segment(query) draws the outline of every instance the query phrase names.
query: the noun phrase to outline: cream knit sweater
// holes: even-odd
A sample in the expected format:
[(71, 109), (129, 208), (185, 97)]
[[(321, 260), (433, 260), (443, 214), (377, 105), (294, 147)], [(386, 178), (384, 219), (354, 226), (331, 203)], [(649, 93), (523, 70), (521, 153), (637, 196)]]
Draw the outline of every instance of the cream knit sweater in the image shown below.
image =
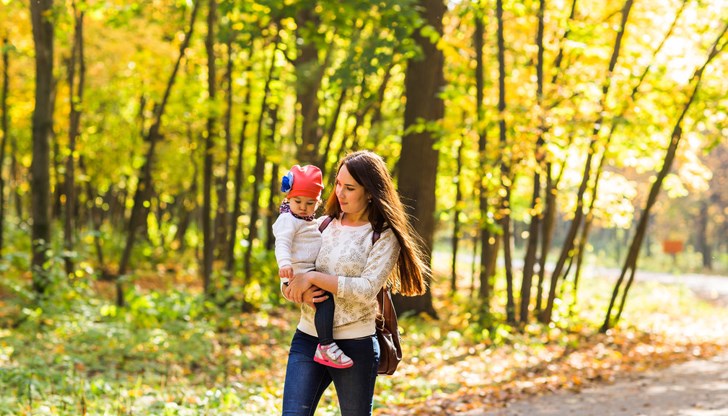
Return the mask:
[(275, 254), (279, 269), (288, 266), (292, 266), (294, 273), (303, 273), (314, 269), (315, 263), (321, 244), (321, 234), (318, 230), (319, 225), (317, 221), (308, 221), (294, 217), (291, 213), (281, 213), (271, 228), (275, 237)]
[[(375, 331), (375, 318), (377, 311), (377, 294), (386, 282), (396, 263), (401, 248), (393, 232), (388, 229), (382, 233), (376, 243), (372, 245), (373, 230), (370, 224), (359, 226), (343, 226), (338, 219), (334, 219), (322, 233), (322, 243), (316, 262), (316, 270), (328, 274), (338, 276), (338, 294), (334, 296), (335, 305), (334, 324), (334, 339), (351, 339), (373, 335)], [(315, 310), (304, 303), (298, 329), (310, 335), (317, 336), (314, 321)], [(316, 220), (320, 224), (326, 216)]]

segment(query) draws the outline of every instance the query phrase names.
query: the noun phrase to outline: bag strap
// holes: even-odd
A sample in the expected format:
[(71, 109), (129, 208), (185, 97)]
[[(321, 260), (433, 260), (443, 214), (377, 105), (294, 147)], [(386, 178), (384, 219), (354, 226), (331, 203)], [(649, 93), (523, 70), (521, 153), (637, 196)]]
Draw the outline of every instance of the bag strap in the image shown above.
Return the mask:
[(389, 330), (392, 335), (392, 338), (397, 350), (398, 356), (402, 355), (401, 349), (397, 315), (392, 301), (390, 288), (385, 285), (379, 292), (377, 296), (379, 311), (383, 319), (383, 323)]
[(333, 216), (327, 216), (322, 222), (319, 227), (319, 232), (321, 232), (322, 233), (331, 222), (334, 218)]

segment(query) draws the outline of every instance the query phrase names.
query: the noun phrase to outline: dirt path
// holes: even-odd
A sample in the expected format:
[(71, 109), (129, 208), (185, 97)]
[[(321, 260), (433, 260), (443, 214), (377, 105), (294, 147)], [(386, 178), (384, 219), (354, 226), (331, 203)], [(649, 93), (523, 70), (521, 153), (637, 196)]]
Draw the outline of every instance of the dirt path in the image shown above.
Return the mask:
[(728, 416), (728, 353), (709, 360), (699, 360), (682, 363), (662, 370), (647, 373), (609, 385), (593, 387), (579, 392), (559, 392), (512, 403), (506, 408), (484, 412), (474, 411), (462, 414), (470, 416), (569, 416), (667, 416), (671, 415), (690, 416)]

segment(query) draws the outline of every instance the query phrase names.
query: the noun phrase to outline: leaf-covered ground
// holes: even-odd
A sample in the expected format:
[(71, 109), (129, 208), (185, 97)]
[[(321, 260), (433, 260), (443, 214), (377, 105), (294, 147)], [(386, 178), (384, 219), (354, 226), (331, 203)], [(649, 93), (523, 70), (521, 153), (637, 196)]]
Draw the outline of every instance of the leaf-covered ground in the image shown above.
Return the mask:
[[(63, 302), (33, 310), (20, 308), (6, 295), (0, 301), (0, 414), (208, 415), (280, 415), (281, 388), (284, 377), (288, 342), (297, 319), (297, 311), (285, 305), (269, 306), (252, 314), (240, 314), (233, 308), (224, 311), (183, 290), (156, 292), (139, 290), (130, 296), (127, 310), (119, 310), (102, 300), (83, 298), (87, 291), (68, 291)], [(550, 329), (531, 324), (522, 334), (504, 325), (489, 333), (475, 322), (465, 295), (451, 298), (434, 287), (439, 320), (408, 317), (401, 321), (406, 359), (395, 376), (379, 377), (375, 402), (375, 415), (449, 415), (475, 408), (500, 407), (517, 398), (560, 389), (580, 389), (594, 383), (609, 382), (625, 374), (656, 368), (698, 357), (711, 357), (728, 345), (728, 315), (723, 308), (705, 303), (684, 289), (643, 283), (633, 288), (621, 326), (607, 334), (596, 333), (606, 308), (606, 297), (611, 291), (609, 282), (596, 279), (585, 281), (579, 297), (590, 305), (570, 314), (564, 304)], [(327, 392), (317, 414), (337, 415), (335, 394)]]

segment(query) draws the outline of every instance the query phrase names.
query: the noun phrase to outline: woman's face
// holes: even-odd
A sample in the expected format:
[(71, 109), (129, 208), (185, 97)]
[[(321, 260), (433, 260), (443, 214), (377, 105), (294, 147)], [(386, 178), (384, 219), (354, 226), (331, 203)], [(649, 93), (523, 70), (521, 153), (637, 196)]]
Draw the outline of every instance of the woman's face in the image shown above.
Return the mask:
[(335, 192), (340, 206), (343, 213), (351, 215), (363, 215), (368, 208), (368, 202), (369, 196), (364, 187), (353, 178), (344, 164), (340, 169), (336, 179), (336, 187)]

